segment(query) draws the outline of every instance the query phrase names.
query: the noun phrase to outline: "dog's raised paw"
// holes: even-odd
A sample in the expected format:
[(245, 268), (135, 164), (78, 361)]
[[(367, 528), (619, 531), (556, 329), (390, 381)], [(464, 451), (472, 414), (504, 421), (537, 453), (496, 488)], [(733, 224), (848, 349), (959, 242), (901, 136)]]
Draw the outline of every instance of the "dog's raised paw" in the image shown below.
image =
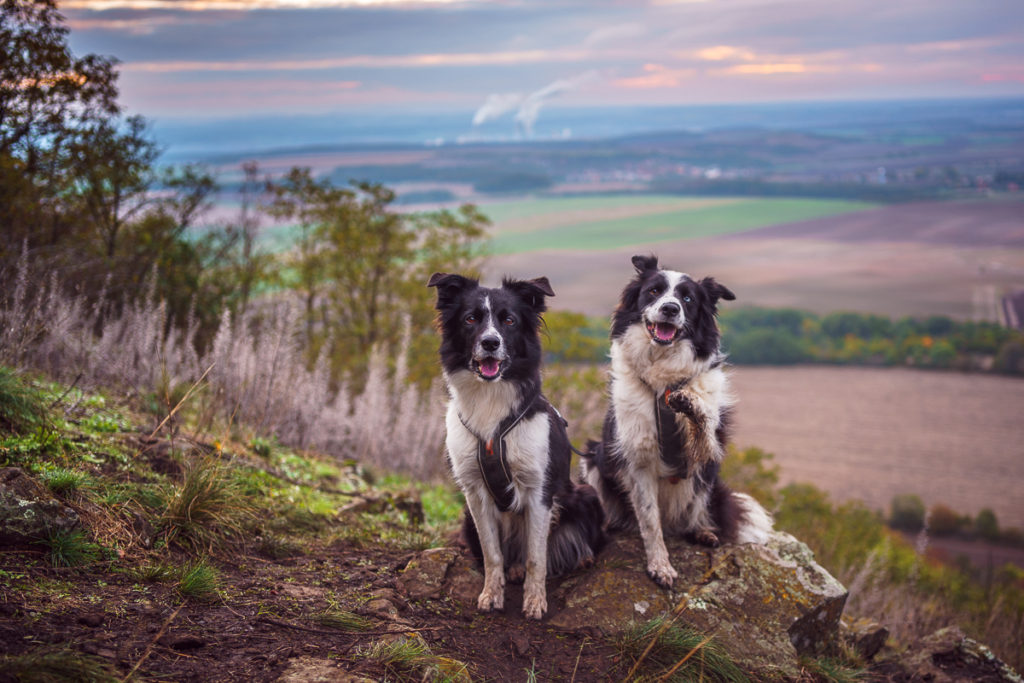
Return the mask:
[(701, 417), (695, 400), (689, 393), (683, 390), (678, 390), (669, 394), (667, 401), (668, 406), (674, 411), (684, 415), (693, 420), (697, 420)]

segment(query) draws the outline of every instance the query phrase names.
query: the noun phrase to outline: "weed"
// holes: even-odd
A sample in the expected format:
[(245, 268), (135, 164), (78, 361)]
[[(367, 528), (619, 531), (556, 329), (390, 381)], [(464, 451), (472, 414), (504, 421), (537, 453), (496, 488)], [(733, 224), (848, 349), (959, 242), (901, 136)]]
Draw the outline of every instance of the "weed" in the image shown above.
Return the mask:
[(653, 679), (675, 681), (687, 681), (700, 679), (712, 681), (739, 682), (748, 680), (745, 674), (711, 638), (683, 625), (674, 624), (659, 634), (665, 617), (659, 617), (629, 629), (618, 638), (616, 643), (624, 662), (633, 663), (640, 658), (653, 639), (657, 639), (644, 658), (635, 680)]
[(207, 457), (192, 464), (187, 468), (181, 485), (169, 492), (162, 522), (168, 542), (177, 542), (197, 548), (205, 548), (222, 543), (241, 534), (245, 523), (255, 514), (250, 497), (246, 495), (239, 479), (223, 464), (215, 458)]
[(0, 658), (0, 679), (6, 680), (10, 679), (25, 683), (52, 683), (58, 681), (70, 683), (106, 683), (120, 680), (106, 664), (98, 659), (67, 649), (43, 649), (16, 656), (8, 656)]
[(203, 560), (199, 560), (184, 566), (177, 584), (177, 590), (183, 597), (201, 600), (208, 600), (216, 595), (219, 583), (218, 571)]
[(339, 609), (336, 605), (331, 605), (326, 609), (312, 615), (311, 618), (314, 622), (322, 626), (333, 628), (345, 631), (355, 631), (359, 632), (368, 631), (373, 624), (366, 618), (351, 612)]
[(166, 583), (176, 579), (179, 574), (180, 569), (165, 561), (161, 561), (155, 563), (147, 564), (140, 567), (133, 573), (140, 579), (147, 582), (162, 583)]
[(273, 445), (271, 441), (262, 437), (257, 436), (252, 439), (250, 443), (251, 450), (257, 455), (265, 459), (269, 459), (273, 451)]
[(64, 468), (57, 468), (43, 472), (42, 477), (43, 483), (57, 496), (66, 497), (87, 488), (91, 485), (91, 478), (86, 473)]
[(47, 424), (48, 419), (46, 406), (40, 393), (31, 387), (12, 369), (0, 365), (0, 431), (24, 435), (43, 427)]
[(398, 675), (431, 668), (436, 662), (436, 658), (431, 652), (425, 641), (417, 635), (407, 637), (401, 637), (391, 640), (382, 640), (374, 643), (359, 653), (361, 657), (384, 667), (391, 673)]
[(801, 658), (801, 664), (803, 671), (811, 675), (816, 680), (826, 683), (855, 683), (864, 679), (866, 672), (863, 668), (852, 666), (848, 663), (840, 660), (828, 657), (818, 658)]
[(60, 566), (71, 567), (92, 563), (100, 559), (102, 548), (89, 540), (85, 532), (79, 529), (68, 531), (58, 531), (54, 532), (41, 542), (48, 550), (52, 566), (56, 567)]
[(115, 417), (98, 413), (94, 413), (87, 418), (82, 422), (82, 426), (92, 432), (105, 434), (125, 431), (126, 428), (121, 419)]

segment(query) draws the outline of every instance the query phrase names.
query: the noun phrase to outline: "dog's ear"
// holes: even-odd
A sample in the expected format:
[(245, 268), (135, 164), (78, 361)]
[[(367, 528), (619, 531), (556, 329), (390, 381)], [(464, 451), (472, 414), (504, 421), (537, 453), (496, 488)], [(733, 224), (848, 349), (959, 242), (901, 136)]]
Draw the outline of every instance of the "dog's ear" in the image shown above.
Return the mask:
[(430, 277), (427, 284), (428, 287), (436, 287), (438, 290), (437, 307), (440, 308), (451, 301), (462, 291), (474, 289), (478, 286), (478, 281), (460, 275), (435, 272)]
[(503, 280), (503, 286), (513, 292), (532, 308), (539, 312), (546, 311), (545, 296), (552, 297), (554, 293), (546, 276), (529, 280), (515, 280), (507, 279)]
[(725, 286), (715, 281), (714, 277), (706, 277), (699, 282), (701, 286), (709, 295), (714, 303), (720, 299), (731, 300), (736, 300), (735, 294)]
[(658, 269), (658, 258), (652, 254), (647, 256), (641, 255), (634, 255), (631, 260), (633, 265), (639, 274), (643, 274)]

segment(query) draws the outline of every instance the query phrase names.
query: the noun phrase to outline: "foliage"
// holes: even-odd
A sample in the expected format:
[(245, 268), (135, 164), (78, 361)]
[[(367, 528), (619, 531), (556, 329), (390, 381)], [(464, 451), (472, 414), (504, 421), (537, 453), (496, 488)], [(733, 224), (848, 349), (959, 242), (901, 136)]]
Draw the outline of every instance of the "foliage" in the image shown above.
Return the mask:
[(544, 326), (542, 337), (546, 363), (604, 363), (607, 359), (609, 350), (608, 331), (608, 321), (586, 316), (582, 314), (563, 311), (548, 311), (544, 317)]
[(26, 683), (113, 683), (120, 680), (105, 662), (72, 649), (55, 649), (51, 647), (38, 649), (18, 656), (0, 656), (0, 678)]
[(925, 521), (925, 505), (918, 495), (911, 494), (901, 494), (894, 497), (891, 503), (891, 510), (889, 518), (889, 525), (895, 529), (916, 533), (924, 527)]
[(738, 308), (724, 310), (720, 317), (724, 345), (732, 361), (739, 364), (785, 364), (809, 362), (867, 365), (906, 365), (918, 367), (1000, 372), (1010, 374), (1024, 373), (1024, 354), (1018, 354), (1013, 349), (1024, 348), (1024, 334), (993, 323), (958, 322), (944, 316), (892, 319), (876, 315), (842, 312), (822, 316), (793, 309)]
[(444, 210), (407, 216), (390, 210), (396, 194), (382, 185), (354, 182), (351, 188), (336, 188), (326, 180), (315, 180), (308, 169), (293, 168), (284, 178), (270, 185), (274, 198), (270, 213), (277, 219), (298, 221), (294, 277), (289, 284), (301, 294), (304, 310), (304, 345), (310, 365), (322, 356), (328, 359), (334, 378), (347, 371), (353, 373), (360, 382), (372, 349), (395, 351), (401, 339), (403, 320), (411, 326), (413, 378), (425, 384), (433, 374), (420, 368), (432, 368), (436, 345), (431, 333), (433, 317), (432, 292), (424, 286), (432, 272), (451, 269), (472, 275), (479, 240), (488, 221), (474, 206), (464, 205), (456, 212)]
[(49, 553), (51, 564), (55, 567), (73, 567), (91, 563), (100, 559), (102, 548), (91, 541), (82, 529), (75, 529), (70, 531), (55, 531), (42, 542)]
[(90, 485), (90, 477), (85, 473), (65, 468), (55, 468), (44, 472), (42, 476), (43, 483), (56, 495), (65, 497), (74, 493), (81, 491)]
[(217, 595), (219, 580), (218, 572), (204, 560), (200, 559), (191, 562), (182, 568), (181, 575), (177, 582), (176, 587), (178, 591), (183, 597), (201, 600), (208, 600)]
[(177, 542), (197, 549), (206, 548), (227, 542), (240, 535), (246, 522), (253, 516), (253, 505), (235, 474), (222, 462), (212, 457), (206, 457), (189, 462), (182, 483), (167, 493), (167, 501), (162, 520), (163, 529), (168, 542)]
[(30, 387), (17, 372), (7, 367), (0, 366), (0, 433), (24, 434), (44, 427), (47, 422), (47, 408), (39, 392)]

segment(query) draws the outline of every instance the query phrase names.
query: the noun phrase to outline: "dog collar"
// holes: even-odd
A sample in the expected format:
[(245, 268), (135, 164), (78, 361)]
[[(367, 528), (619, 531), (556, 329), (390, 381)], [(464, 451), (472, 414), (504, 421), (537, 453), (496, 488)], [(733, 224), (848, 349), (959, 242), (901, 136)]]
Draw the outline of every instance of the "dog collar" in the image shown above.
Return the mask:
[(499, 425), (497, 438), (486, 440), (480, 437), (467, 423), (460, 413), (456, 412), (463, 425), (477, 440), (477, 461), (485, 485), (499, 511), (504, 512), (509, 510), (514, 500), (513, 480), (508, 465), (505, 437), (525, 416), (533, 403), (532, 400), (510, 423), (506, 417)]

